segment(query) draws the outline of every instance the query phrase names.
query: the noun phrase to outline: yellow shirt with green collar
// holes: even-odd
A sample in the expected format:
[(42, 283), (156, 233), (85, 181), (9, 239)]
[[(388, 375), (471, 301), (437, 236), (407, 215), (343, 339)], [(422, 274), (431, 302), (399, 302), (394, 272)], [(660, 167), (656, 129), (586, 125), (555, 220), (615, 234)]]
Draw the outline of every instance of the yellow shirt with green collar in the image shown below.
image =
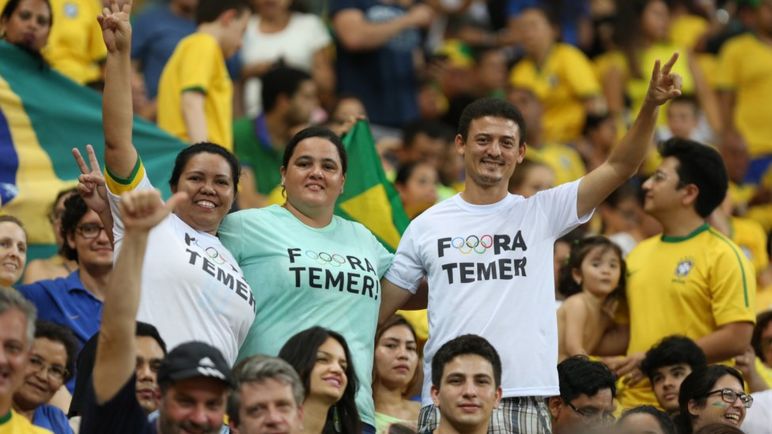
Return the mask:
[[(728, 238), (705, 223), (686, 237), (656, 236), (643, 241), (627, 257), (627, 303), (629, 307), (630, 337), (627, 355), (647, 351), (662, 338), (675, 334), (683, 335), (696, 340), (713, 332), (722, 325), (738, 322), (755, 323), (755, 307), (756, 281), (752, 266), (739, 247)], [(619, 394), (620, 404), (626, 408), (644, 404), (657, 405), (649, 381), (645, 380), (632, 387), (623, 388)]]
[(581, 51), (567, 44), (556, 43), (552, 47), (543, 64), (540, 68), (533, 60), (525, 58), (514, 66), (510, 75), (510, 81), (513, 86), (531, 90), (542, 102), (544, 107), (543, 120), (543, 131), (546, 142), (569, 143), (580, 137), (586, 114), (583, 100), (589, 98), (601, 95), (601, 87), (593, 71), (591, 63)]
[(100, 80), (102, 76), (100, 62), (106, 58), (107, 50), (103, 40), (100, 26), (95, 18), (101, 13), (102, 2), (98, 0), (51, 0), (52, 16), (53, 23), (47, 43), (42, 52), (44, 56), (54, 69), (73, 80), (81, 84), (85, 84)]
[(53, 434), (50, 430), (35, 426), (27, 419), (13, 410), (4, 416), (0, 416), (0, 433), (5, 434)]
[(196, 32), (180, 41), (164, 68), (159, 83), (159, 90), (157, 98), (158, 108), (158, 126), (185, 141), (190, 142), (182, 110), (182, 94), (188, 91), (201, 92), (204, 96), (204, 108), (208, 140), (229, 150), (233, 150), (232, 110), (233, 92), (233, 85), (227, 70), (222, 49), (216, 38), (206, 33)]

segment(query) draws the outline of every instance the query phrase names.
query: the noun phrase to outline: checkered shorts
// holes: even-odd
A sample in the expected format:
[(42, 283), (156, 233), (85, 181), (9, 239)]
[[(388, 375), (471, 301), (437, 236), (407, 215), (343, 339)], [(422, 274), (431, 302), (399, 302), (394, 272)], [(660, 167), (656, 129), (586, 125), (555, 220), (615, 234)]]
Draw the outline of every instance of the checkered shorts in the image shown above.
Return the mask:
[[(498, 407), (493, 410), (488, 429), (488, 434), (551, 434), (551, 417), (544, 397), (513, 397), (502, 399)], [(421, 407), (418, 423), (419, 433), (434, 432), (439, 423), (440, 415), (439, 409), (433, 405)]]

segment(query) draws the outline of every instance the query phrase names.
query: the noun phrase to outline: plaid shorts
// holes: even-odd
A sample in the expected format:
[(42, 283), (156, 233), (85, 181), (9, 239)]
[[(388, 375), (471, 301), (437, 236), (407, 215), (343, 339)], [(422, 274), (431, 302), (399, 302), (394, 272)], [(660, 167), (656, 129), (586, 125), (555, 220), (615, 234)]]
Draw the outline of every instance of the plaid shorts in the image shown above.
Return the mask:
[[(488, 429), (488, 434), (551, 434), (551, 417), (544, 397), (513, 397), (502, 399), (498, 407), (493, 409)], [(440, 415), (439, 409), (433, 405), (421, 407), (418, 423), (419, 433), (434, 432), (439, 423)]]

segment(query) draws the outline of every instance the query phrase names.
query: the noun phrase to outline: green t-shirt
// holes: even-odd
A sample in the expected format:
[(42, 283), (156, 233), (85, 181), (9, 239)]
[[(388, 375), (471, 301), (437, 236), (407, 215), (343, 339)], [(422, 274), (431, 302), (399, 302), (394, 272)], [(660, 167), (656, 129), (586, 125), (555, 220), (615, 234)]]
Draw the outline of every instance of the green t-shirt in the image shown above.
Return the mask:
[(235, 121), (233, 125), (234, 139), (234, 152), (243, 166), (251, 168), (254, 173), (257, 192), (268, 196), (281, 182), (280, 168), (282, 163), (283, 152), (276, 149), (258, 137), (258, 122), (262, 122), (262, 118), (242, 118)]
[(320, 326), (336, 331), (345, 337), (351, 353), (359, 384), (356, 400), (361, 420), (374, 426), (375, 422), (371, 386), (375, 334), (380, 303), (380, 279), (391, 264), (392, 256), (363, 225), (335, 216), (330, 224), (323, 228), (312, 228), (302, 223), (285, 208), (274, 205), (266, 208), (245, 210), (229, 215), (219, 228), (219, 237), (236, 259), (253, 291), (257, 309), (255, 320), (240, 351), (239, 359), (256, 354), (276, 355), (287, 340), (297, 333), (313, 326)]

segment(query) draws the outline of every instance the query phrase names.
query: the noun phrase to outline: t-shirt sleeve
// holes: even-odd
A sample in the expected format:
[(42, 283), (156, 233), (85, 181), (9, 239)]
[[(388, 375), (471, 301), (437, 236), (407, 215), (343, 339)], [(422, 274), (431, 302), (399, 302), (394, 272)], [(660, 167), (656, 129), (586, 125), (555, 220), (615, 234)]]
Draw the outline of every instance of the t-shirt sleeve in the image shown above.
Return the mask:
[(223, 245), (231, 254), (237, 263), (241, 263), (243, 254), (242, 244), (243, 236), (243, 212), (237, 212), (226, 216), (220, 226), (217, 235)]
[(738, 86), (740, 70), (744, 62), (739, 62), (743, 58), (742, 53), (738, 53), (736, 41), (728, 41), (720, 52), (718, 66), (715, 75), (714, 80), (716, 87), (720, 90), (733, 90)]
[(200, 38), (187, 45), (181, 55), (178, 66), (178, 71), (182, 71), (182, 75), (180, 78), (180, 88), (182, 92), (189, 91), (199, 91), (206, 94), (210, 89), (212, 77), (215, 75), (218, 59), (222, 58), (221, 49), (213, 38)]
[(128, 178), (121, 178), (116, 176), (106, 169), (104, 174), (108, 200), (113, 218), (113, 234), (115, 243), (122, 239), (124, 231), (124, 227), (118, 205), (121, 194), (137, 189), (152, 189), (153, 187), (148, 177), (140, 158), (138, 158), (134, 168)]
[(152, 432), (147, 417), (137, 401), (135, 389), (136, 376), (132, 375), (127, 382), (112, 399), (100, 405), (96, 401), (92, 385), (89, 392), (85, 398), (86, 402), (83, 408), (83, 414), (80, 429), (80, 434), (102, 434), (106, 433), (117, 434), (148, 434)]
[(738, 247), (722, 236), (717, 234), (728, 247), (716, 255), (713, 269), (710, 274), (710, 289), (712, 297), (712, 312), (717, 325), (719, 326), (734, 322), (755, 322), (755, 303), (756, 283), (755, 276), (748, 261)]
[(419, 232), (415, 229), (416, 225), (414, 223), (409, 225), (402, 237), (391, 265), (384, 277), (393, 284), (406, 289), (412, 293), (415, 293), (421, 280), (425, 274), (424, 266), (420, 258), (420, 252), (418, 251), (414, 233)]
[(547, 221), (550, 232), (554, 233), (557, 237), (561, 236), (577, 226), (587, 222), (592, 217), (593, 211), (588, 212), (585, 216), (577, 216), (577, 212), (578, 188), (582, 179), (579, 179), (572, 182), (566, 183), (554, 188), (540, 192), (533, 196), (533, 199), (537, 201), (537, 206), (542, 212)]
[(47, 309), (49, 298), (43, 286), (36, 282), (26, 285), (18, 286), (16, 289), (28, 300), (35, 306), (38, 312), (38, 316)]
[(376, 260), (377, 266), (378, 278), (382, 278), (391, 265), (394, 257), (394, 255), (386, 249), (370, 231), (363, 227), (363, 229), (367, 231), (370, 239), (371, 249), (371, 257)]
[(570, 72), (565, 76), (571, 88), (576, 95), (582, 98), (592, 97), (600, 94), (600, 85), (589, 61), (585, 55), (578, 50), (568, 46), (566, 50), (567, 64), (567, 68)]

